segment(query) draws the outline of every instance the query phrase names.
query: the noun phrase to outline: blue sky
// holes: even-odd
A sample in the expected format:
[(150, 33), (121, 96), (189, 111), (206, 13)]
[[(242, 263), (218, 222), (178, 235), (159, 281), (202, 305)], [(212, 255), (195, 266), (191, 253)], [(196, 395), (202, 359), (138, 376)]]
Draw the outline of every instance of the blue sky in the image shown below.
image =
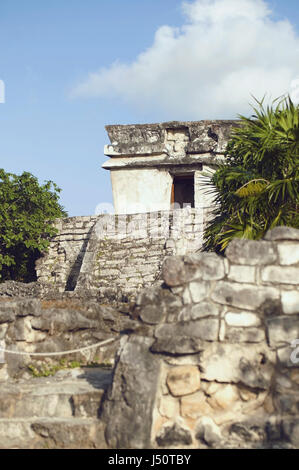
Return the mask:
[(184, 8), (182, 0), (0, 0), (0, 79), (6, 83), (6, 102), (0, 105), (0, 143), (1, 167), (10, 172), (30, 171), (42, 181), (51, 179), (62, 188), (61, 202), (71, 216), (93, 214), (98, 203), (113, 202), (109, 173), (100, 168), (105, 159), (103, 147), (108, 141), (104, 126), (108, 124), (121, 124), (216, 118), (235, 118), (238, 112), (249, 112), (250, 93), (270, 92), (273, 96), (290, 91), (291, 81), (299, 78), (299, 17), (298, 0), (192, 0)]

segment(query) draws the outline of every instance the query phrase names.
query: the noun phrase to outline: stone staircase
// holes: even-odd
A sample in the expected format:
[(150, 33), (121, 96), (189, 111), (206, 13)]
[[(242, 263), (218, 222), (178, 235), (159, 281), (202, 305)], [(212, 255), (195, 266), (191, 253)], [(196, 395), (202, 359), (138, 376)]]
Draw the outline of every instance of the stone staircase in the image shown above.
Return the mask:
[(95, 448), (102, 449), (107, 447), (104, 436), (104, 426), (98, 417), (102, 398), (105, 391), (111, 382), (111, 371), (98, 367), (80, 368), (59, 371), (54, 376), (15, 381), (11, 380), (0, 383), (0, 449), (82, 449)]

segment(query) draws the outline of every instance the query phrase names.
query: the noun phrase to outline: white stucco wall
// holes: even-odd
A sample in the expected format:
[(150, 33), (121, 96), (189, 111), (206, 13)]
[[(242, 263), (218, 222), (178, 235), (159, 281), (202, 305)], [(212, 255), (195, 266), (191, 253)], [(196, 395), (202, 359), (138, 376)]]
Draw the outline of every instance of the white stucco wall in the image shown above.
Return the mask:
[(142, 213), (163, 210), (169, 210), (171, 201), (171, 191), (173, 179), (169, 172), (155, 169), (129, 169), (111, 170), (111, 178), (115, 212), (115, 214), (127, 214)]

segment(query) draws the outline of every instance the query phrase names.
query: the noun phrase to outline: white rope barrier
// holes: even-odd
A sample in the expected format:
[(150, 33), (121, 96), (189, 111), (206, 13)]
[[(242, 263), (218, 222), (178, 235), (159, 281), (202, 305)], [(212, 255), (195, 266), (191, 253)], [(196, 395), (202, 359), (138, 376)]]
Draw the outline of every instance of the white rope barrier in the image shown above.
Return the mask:
[(39, 357), (44, 356), (48, 357), (49, 356), (54, 356), (65, 355), (69, 354), (83, 351), (97, 347), (99, 347), (114, 341), (119, 338), (111, 338), (104, 341), (96, 343), (92, 345), (76, 349), (65, 351), (58, 352), (40, 353), (33, 353), (16, 351), (8, 350), (4, 348), (0, 348), (0, 352), (17, 355), (33, 356), (37, 356)]

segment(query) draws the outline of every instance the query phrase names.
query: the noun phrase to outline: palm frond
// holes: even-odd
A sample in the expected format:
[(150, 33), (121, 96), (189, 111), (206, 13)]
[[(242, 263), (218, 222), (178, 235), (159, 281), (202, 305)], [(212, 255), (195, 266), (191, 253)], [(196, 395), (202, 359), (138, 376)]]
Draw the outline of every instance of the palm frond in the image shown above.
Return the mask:
[(235, 237), (252, 238), (257, 239), (261, 237), (271, 228), (277, 225), (288, 225), (299, 227), (299, 107), (294, 105), (290, 97), (279, 97), (270, 105), (265, 106), (265, 97), (260, 101), (255, 98), (256, 106), (252, 106), (254, 114), (250, 117), (239, 115), (240, 121), (232, 133), (225, 152), (226, 160), (210, 178), (208, 190), (214, 194), (217, 207), (214, 214), (215, 219), (209, 222), (204, 233), (205, 242), (204, 247), (209, 250), (214, 249), (218, 252), (223, 252), (230, 240)]
[(241, 198), (243, 198), (255, 196), (261, 194), (262, 192), (269, 183), (270, 182), (262, 178), (258, 178), (250, 181), (246, 183), (234, 193)]

